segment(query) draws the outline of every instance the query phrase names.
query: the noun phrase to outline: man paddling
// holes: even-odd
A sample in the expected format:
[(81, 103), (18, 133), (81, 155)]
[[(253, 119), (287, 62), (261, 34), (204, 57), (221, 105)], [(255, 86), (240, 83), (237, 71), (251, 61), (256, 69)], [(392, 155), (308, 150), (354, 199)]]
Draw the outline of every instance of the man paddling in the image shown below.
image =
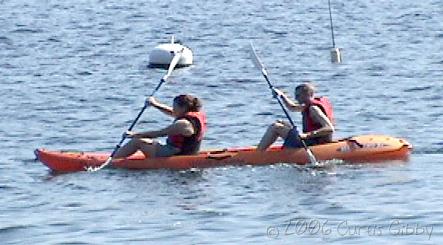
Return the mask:
[[(131, 155), (140, 150), (147, 157), (166, 157), (176, 155), (188, 155), (197, 154), (206, 129), (206, 115), (201, 109), (202, 105), (201, 101), (197, 98), (191, 95), (180, 95), (174, 98), (172, 107), (160, 103), (153, 97), (148, 98), (148, 103), (159, 110), (175, 119), (172, 124), (160, 130), (141, 132), (138, 133), (130, 131), (126, 132), (127, 137), (132, 138), (129, 142), (117, 151), (114, 158), (123, 158)], [(161, 144), (153, 139), (167, 135), (167, 144)]]
[(334, 131), (333, 120), (333, 112), (332, 105), (326, 97), (314, 97), (315, 89), (311, 82), (305, 82), (295, 88), (295, 97), (297, 102), (293, 101), (281, 91), (277, 89), (274, 89), (274, 95), (281, 97), (285, 105), (289, 110), (294, 111), (301, 112), (303, 119), (303, 133), (298, 135), (297, 129), (287, 122), (279, 120), (269, 126), (266, 132), (263, 136), (257, 148), (260, 151), (264, 151), (280, 137), (284, 139), (283, 147), (288, 148), (298, 148), (303, 147), (300, 138), (303, 139), (307, 146), (327, 143), (332, 141), (332, 136)]

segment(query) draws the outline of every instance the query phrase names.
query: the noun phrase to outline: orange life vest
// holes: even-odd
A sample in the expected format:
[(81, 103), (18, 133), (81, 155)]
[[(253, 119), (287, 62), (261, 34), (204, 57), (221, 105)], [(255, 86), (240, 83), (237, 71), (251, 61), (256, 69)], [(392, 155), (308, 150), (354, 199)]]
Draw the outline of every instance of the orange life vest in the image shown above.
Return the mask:
[(193, 126), (194, 130), (194, 134), (190, 136), (178, 135), (169, 135), (167, 139), (167, 144), (180, 149), (180, 152), (176, 155), (188, 155), (197, 154), (200, 148), (201, 142), (205, 133), (207, 129), (206, 124), (206, 116), (204, 112), (189, 112), (182, 117), (176, 118), (175, 122), (176, 121), (182, 119), (188, 120)]
[[(313, 106), (318, 106), (321, 110), (331, 122), (332, 123), (334, 124), (334, 116), (333, 109), (332, 105), (330, 101), (327, 97), (318, 97), (311, 99), (311, 100), (310, 104), (306, 106), (302, 113), (303, 117), (303, 132), (306, 133), (314, 131), (319, 129), (323, 126), (314, 121), (311, 116), (310, 113), (310, 107)], [(332, 134), (327, 136), (322, 137), (320, 137), (325, 139), (318, 139), (321, 141), (328, 142), (332, 141)]]

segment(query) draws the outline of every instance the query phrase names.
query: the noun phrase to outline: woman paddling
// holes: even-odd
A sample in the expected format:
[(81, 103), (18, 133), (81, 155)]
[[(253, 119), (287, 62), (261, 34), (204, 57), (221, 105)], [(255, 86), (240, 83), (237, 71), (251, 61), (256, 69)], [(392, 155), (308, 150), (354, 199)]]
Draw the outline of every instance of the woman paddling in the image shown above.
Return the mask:
[(292, 148), (296, 148), (303, 147), (300, 138), (304, 140), (307, 145), (316, 145), (331, 142), (334, 130), (333, 121), (333, 113), (332, 106), (326, 97), (314, 97), (315, 88), (309, 81), (300, 85), (295, 88), (295, 97), (298, 102), (294, 102), (279, 90), (275, 89), (275, 96), (279, 96), (282, 98), (285, 105), (289, 110), (301, 112), (303, 119), (303, 133), (301, 133), (299, 139), (297, 129), (292, 127), (289, 123), (279, 120), (270, 126), (262, 138), (256, 150), (264, 151), (265, 150), (280, 137), (284, 139), (283, 147)]
[[(132, 138), (129, 142), (118, 150), (114, 157), (117, 158), (123, 158), (131, 155), (140, 150), (147, 157), (166, 157), (176, 155), (188, 155), (197, 154), (206, 129), (206, 115), (201, 109), (202, 105), (201, 101), (197, 98), (191, 95), (180, 95), (173, 98), (173, 108), (158, 102), (154, 97), (148, 98), (148, 103), (159, 110), (175, 119), (172, 124), (160, 130), (141, 132), (136, 133), (131, 131), (126, 132), (128, 138)], [(167, 144), (161, 144), (157, 141), (152, 139), (167, 136)]]

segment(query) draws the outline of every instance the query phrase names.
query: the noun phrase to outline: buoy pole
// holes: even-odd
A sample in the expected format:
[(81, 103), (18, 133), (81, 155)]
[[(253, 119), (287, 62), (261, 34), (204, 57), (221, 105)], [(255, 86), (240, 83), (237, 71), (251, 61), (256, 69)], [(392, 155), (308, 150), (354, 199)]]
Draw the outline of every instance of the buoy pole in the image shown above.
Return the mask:
[(330, 23), (332, 42), (332, 47), (330, 52), (331, 54), (331, 62), (334, 63), (341, 63), (342, 59), (340, 51), (340, 48), (337, 48), (335, 44), (335, 40), (333, 23), (332, 16), (331, 5), (330, 0), (328, 0), (329, 13), (330, 19)]

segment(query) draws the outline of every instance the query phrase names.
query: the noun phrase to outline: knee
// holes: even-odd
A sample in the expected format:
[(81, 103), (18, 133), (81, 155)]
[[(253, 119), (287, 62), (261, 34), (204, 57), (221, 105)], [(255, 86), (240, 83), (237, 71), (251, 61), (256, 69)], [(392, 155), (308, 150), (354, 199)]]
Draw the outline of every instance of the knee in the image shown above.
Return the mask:
[(283, 127), (284, 129), (284, 125), (282, 123), (278, 122), (274, 122), (274, 123), (270, 125), (268, 129), (273, 132), (278, 132), (282, 130)]
[(291, 128), (284, 124), (280, 122), (275, 122), (275, 123), (271, 125), (272, 129), (273, 132), (279, 136), (284, 137), (287, 135)]
[(140, 145), (140, 140), (136, 138), (132, 138), (127, 144), (132, 146), (137, 147)]

